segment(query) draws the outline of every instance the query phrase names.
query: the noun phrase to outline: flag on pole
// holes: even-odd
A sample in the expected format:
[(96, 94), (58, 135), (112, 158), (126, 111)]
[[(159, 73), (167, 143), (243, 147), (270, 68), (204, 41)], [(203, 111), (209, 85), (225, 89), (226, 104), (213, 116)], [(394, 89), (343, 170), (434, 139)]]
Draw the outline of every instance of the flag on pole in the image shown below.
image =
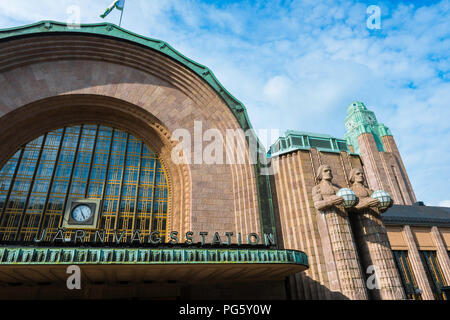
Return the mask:
[(123, 12), (124, 7), (125, 3), (125, 0), (116, 0), (105, 10), (104, 14), (100, 15), (101, 18), (105, 18), (108, 14), (114, 10), (114, 8), (115, 8)]

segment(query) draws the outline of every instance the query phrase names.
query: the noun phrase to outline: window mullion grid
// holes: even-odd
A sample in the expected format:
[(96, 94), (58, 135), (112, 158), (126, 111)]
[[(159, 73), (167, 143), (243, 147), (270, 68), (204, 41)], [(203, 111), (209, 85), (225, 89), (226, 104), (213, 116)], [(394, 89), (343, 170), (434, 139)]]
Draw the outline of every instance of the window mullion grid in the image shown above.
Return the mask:
[[(96, 131), (92, 150), (87, 178), (84, 195), (84, 198), (88, 198), (89, 191), (89, 187), (91, 180), (92, 170), (96, 152), (98, 137), (100, 129), (99, 125), (96, 126)], [(92, 232), (91, 230), (86, 230), (86, 235), (87, 235), (83, 240), (83, 242), (88, 241), (88, 240), (91, 236)]]
[[(0, 222), (4, 223), (8, 214), (8, 203), (14, 194), (13, 190), (21, 174), (22, 166), (26, 169), (23, 175), (23, 185), (16, 193), (23, 205), (15, 205), (15, 219), (8, 219), (8, 225), (4, 233), (9, 235), (16, 240), (24, 234), (28, 218), (26, 214), (36, 192), (40, 195), (36, 199), (35, 218), (29, 222), (37, 225), (31, 231), (40, 234), (44, 228), (61, 228), (62, 217), (67, 208), (67, 202), (73, 192), (78, 195), (78, 191), (72, 191), (77, 180), (74, 181), (76, 169), (80, 161), (84, 164), (85, 159), (79, 159), (85, 142), (83, 137), (88, 127), (84, 125), (74, 127), (73, 133), (68, 127), (63, 127), (58, 134), (59, 142), (50, 139), (50, 133), (43, 134), (42, 139), (29, 146), (31, 154), (24, 163), (27, 145), (23, 146), (15, 157), (16, 165), (13, 173), (9, 172), (10, 182), (8, 191), (4, 193), (6, 197), (4, 206), (1, 210)], [(164, 203), (161, 210), (157, 209), (160, 203), (155, 202), (166, 197), (164, 192), (158, 196), (156, 192), (159, 170), (159, 159), (151, 152), (147, 155), (144, 144), (141, 140), (135, 144), (141, 148), (138, 152), (133, 145), (133, 150), (128, 150), (131, 143), (130, 139), (134, 139), (129, 133), (125, 132), (116, 137), (117, 130), (111, 128), (110, 140), (105, 139), (105, 148), (109, 143), (109, 148), (106, 159), (102, 160), (106, 166), (104, 179), (97, 182), (99, 186), (103, 185), (102, 191), (98, 195), (101, 201), (99, 210), (102, 216), (100, 219), (101, 227), (105, 227), (107, 234), (112, 232), (112, 223), (116, 231), (118, 227), (122, 230), (126, 225), (127, 234), (124, 240), (137, 229), (142, 229), (142, 225), (138, 226), (140, 220), (139, 207), (139, 199), (145, 200), (148, 204), (149, 210), (144, 210), (148, 218), (144, 220), (144, 224), (148, 224), (148, 231), (162, 231), (162, 221), (160, 215), (164, 213)], [(96, 150), (100, 142), (100, 126), (96, 125), (95, 137), (90, 136), (94, 141), (89, 166), (86, 164), (87, 174), (85, 190), (81, 191), (86, 199), (90, 194), (89, 188), (94, 179), (93, 172)], [(151, 193), (144, 197), (140, 196), (140, 188), (143, 181)], [(49, 140), (51, 144), (51, 161), (43, 156)], [(125, 199), (131, 203), (125, 210), (121, 210), (121, 203)], [(36, 190), (37, 184), (41, 176), (41, 170), (43, 170), (42, 177), (46, 182)], [(64, 140), (69, 137), (72, 139), (71, 147), (67, 146), (67, 153)], [(148, 182), (141, 176), (144, 171), (154, 175), (149, 177)], [(122, 142), (118, 147), (117, 152), (113, 154), (113, 146), (118, 141)], [(127, 175), (131, 167), (133, 171), (131, 184)], [(59, 200), (51, 207), (54, 192)], [(127, 225), (118, 219), (124, 216), (126, 211)], [(111, 201), (113, 207), (108, 205), (108, 210), (104, 210), (106, 201)], [(62, 184), (57, 191), (53, 190), (61, 179)], [(128, 185), (133, 185), (129, 192), (124, 192)], [(132, 162), (128, 163), (129, 154), (133, 155)], [(111, 185), (111, 197), (106, 190)], [(113, 161), (113, 156), (118, 158), (118, 162)], [(64, 164), (59, 174), (58, 168)], [(133, 210), (129, 210), (134, 200)], [(45, 220), (50, 218), (49, 226)], [(136, 170), (138, 177), (134, 181)], [(132, 194), (134, 185), (136, 194)], [(121, 171), (121, 178), (116, 179)], [(118, 198), (117, 208), (114, 207)], [(51, 236), (52, 230), (46, 238)], [(160, 174), (165, 175), (162, 169)], [(145, 157), (149, 163), (144, 162)], [(63, 154), (68, 153), (63, 159)], [(110, 221), (115, 217), (115, 222)], [(11, 227), (13, 222), (16, 227)], [(119, 159), (123, 154), (123, 160)], [(42, 201), (43, 207), (39, 205)], [(50, 174), (51, 166), (53, 170)]]
[(431, 270), (434, 275), (434, 277), (436, 285), (436, 289), (437, 289), (441, 299), (445, 296), (444, 295), (441, 290), (441, 287), (446, 284), (441, 280), (445, 281), (442, 275), (440, 268), (439, 261), (438, 263), (436, 252), (432, 251), (434, 252), (429, 252), (429, 257), (432, 270)]
[(433, 267), (433, 270), (436, 275), (436, 277), (441, 285), (443, 279), (442, 274), (438, 260), (436, 252), (432, 252), (430, 253), (431, 257), (431, 263)]
[(132, 232), (134, 233), (136, 226), (135, 227), (137, 211), (139, 198), (139, 189), (141, 181), (141, 172), (143, 155), (144, 143), (140, 143), (140, 155), (138, 165), (138, 172), (136, 188), (135, 202), (133, 215), (132, 226)]
[(424, 251), (424, 254), (429, 273), (434, 284), (435, 289), (437, 294), (439, 293), (438, 288), (438, 280), (436, 277), (436, 275), (433, 264), (432, 263), (432, 256), (431, 252), (427, 251)]
[(408, 271), (408, 270), (405, 264), (405, 255), (404, 251), (400, 251), (400, 256), (399, 258), (403, 272), (402, 271), (402, 276), (404, 276), (406, 284), (411, 282), (409, 278)]
[[(152, 232), (154, 227), (153, 224), (154, 217), (155, 211), (154, 213), (155, 202), (154, 204), (155, 198), (156, 183), (157, 169), (157, 159), (154, 159), (153, 181), (152, 186), (151, 208), (150, 225), (150, 229)], [(159, 229), (158, 228), (158, 219), (156, 222), (155, 230)]]
[(89, 183), (90, 185), (92, 171), (96, 150), (99, 132), (100, 130), (100, 128), (98, 124), (96, 127), (96, 132), (91, 156), (89, 169), (87, 177), (88, 177), (86, 182), (85, 197), (86, 198), (88, 197), (89, 189)]
[(417, 287), (417, 285), (412, 267), (408, 256), (408, 251), (403, 251), (403, 258), (405, 266), (405, 271), (406, 269), (408, 277), (410, 280), (410, 282), (413, 287), (414, 292), (413, 293), (413, 298), (416, 299), (417, 299), (417, 294), (416, 296), (415, 291)]
[[(123, 196), (122, 194), (123, 190), (124, 178), (126, 170), (127, 160), (128, 151), (129, 137), (130, 136), (127, 132), (125, 147), (125, 150), (123, 164), (121, 178), (119, 190), (119, 197), (118, 201), (117, 212), (115, 221), (114, 230), (117, 230), (118, 223), (119, 223), (121, 207), (121, 203)], [(127, 235), (126, 234), (122, 241), (125, 241), (127, 237)]]
[(394, 251), (394, 256), (395, 258), (400, 272), (399, 272), (402, 279), (403, 283), (405, 287), (405, 291), (407, 291), (406, 285), (409, 283), (408, 278), (407, 271), (405, 267), (403, 253), (402, 251)]
[(83, 130), (84, 126), (82, 124), (80, 127), (80, 131), (78, 137), (77, 145), (75, 150), (74, 159), (72, 164), (70, 176), (69, 180), (68, 185), (64, 199), (61, 216), (60, 215), (59, 228), (62, 222), (62, 217), (64, 214), (66, 209), (68, 198), (70, 193), (70, 189), (71, 189), (74, 172), (74, 171), (77, 161), (79, 150), (82, 138)]
[(60, 141), (56, 157), (55, 166), (54, 164), (53, 170), (50, 181), (49, 186), (44, 205), (42, 214), (41, 215), (38, 230), (38, 234), (40, 234), (43, 226), (45, 213), (47, 208), (50, 197), (52, 190), (57, 169), (59, 164), (61, 152), (62, 149), (66, 131), (66, 127), (64, 127), (62, 132)]
[(436, 297), (439, 298), (439, 296), (437, 290), (437, 285), (436, 280), (432, 272), (433, 272), (432, 268), (430, 265), (429, 256), (429, 252), (425, 251), (423, 251), (421, 252), (423, 259), (421, 260), (425, 262), (425, 268), (429, 278), (430, 282), (432, 282), (434, 290), (433, 291)]
[[(115, 132), (115, 129), (111, 129), (111, 138), (108, 153), (108, 157), (105, 172), (105, 179), (103, 183), (103, 186), (101, 196), (101, 201), (99, 210), (100, 218), (101, 222), (99, 223), (103, 223), (102, 218), (103, 220), (103, 215), (104, 216), (105, 222), (105, 230), (106, 228), (106, 215), (104, 215), (104, 206), (105, 200), (106, 189), (108, 184), (108, 180), (110, 167), (111, 158)], [(109, 237), (108, 233), (106, 231), (106, 242)]]
[[(3, 208), (2, 211), (0, 219), (0, 226), (3, 226), (3, 222), (8, 203), (15, 183), (16, 179), (20, 166), (23, 156), (25, 148), (25, 146), (23, 146), (20, 150), (20, 154), (18, 159), (17, 162), (16, 167), (13, 174), (7, 195), (5, 199), (5, 203)], [(2, 237), (3, 239), (3, 234)]]
[(30, 184), (23, 210), (20, 216), (20, 219), (18, 224), (18, 228), (16, 232), (14, 238), (15, 242), (22, 228), (22, 226), (27, 209), (34, 185), (40, 162), (47, 138), (48, 134), (46, 133), (43, 138), (42, 141), (38, 156), (33, 173), (32, 180), (31, 178)]

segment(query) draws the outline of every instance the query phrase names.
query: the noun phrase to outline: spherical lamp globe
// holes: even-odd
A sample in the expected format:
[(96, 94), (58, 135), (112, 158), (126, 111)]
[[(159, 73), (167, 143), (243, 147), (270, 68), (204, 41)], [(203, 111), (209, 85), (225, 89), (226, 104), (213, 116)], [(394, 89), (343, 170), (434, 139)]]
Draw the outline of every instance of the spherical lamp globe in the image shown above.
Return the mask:
[(391, 198), (389, 194), (386, 191), (382, 190), (375, 190), (371, 196), (371, 197), (375, 199), (378, 199), (380, 203), (378, 207), (380, 209), (384, 209), (388, 208), (391, 202)]
[(343, 204), (344, 208), (349, 208), (354, 206), (357, 204), (358, 200), (355, 194), (351, 189), (347, 188), (342, 188), (335, 194), (338, 196), (342, 197), (344, 200)]

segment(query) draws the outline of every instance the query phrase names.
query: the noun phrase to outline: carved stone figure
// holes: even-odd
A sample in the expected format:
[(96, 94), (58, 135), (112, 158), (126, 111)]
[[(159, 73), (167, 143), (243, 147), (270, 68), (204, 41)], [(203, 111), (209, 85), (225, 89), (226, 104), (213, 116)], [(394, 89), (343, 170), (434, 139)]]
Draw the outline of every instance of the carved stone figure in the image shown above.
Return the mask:
[(342, 197), (336, 196), (336, 193), (339, 189), (339, 187), (333, 184), (332, 181), (333, 177), (330, 165), (321, 165), (318, 169), (317, 177), (316, 179), (318, 183), (312, 190), (312, 194), (315, 208), (318, 210), (322, 210), (336, 206), (342, 204), (344, 200)]
[[(395, 265), (395, 261), (390, 246), (386, 230), (381, 219), (380, 213), (385, 212), (388, 208), (380, 208), (380, 200), (372, 198), (373, 191), (366, 187), (364, 174), (362, 168), (356, 168), (351, 170), (349, 178), (353, 191), (359, 199), (359, 203), (352, 210), (358, 210), (348, 216), (352, 220), (353, 232), (359, 249), (359, 253), (364, 270), (377, 265), (378, 282), (378, 286), (370, 289), (371, 295), (373, 299), (389, 300), (394, 299), (404, 299), (406, 297), (401, 284), (401, 279)], [(389, 205), (392, 206), (392, 199)]]
[[(365, 180), (363, 170), (360, 168), (355, 168), (350, 171), (349, 179), (351, 184), (352, 184), (351, 188), (359, 199), (359, 203), (354, 207), (358, 210), (368, 209), (369, 208), (374, 209), (378, 209), (380, 202), (379, 200), (371, 197), (374, 191), (364, 186)], [(381, 213), (385, 212), (388, 208), (377, 210)], [(392, 207), (393, 202), (392, 199), (389, 207)]]
[(327, 272), (329, 278), (331, 291), (342, 292), (347, 298), (358, 300), (367, 300), (368, 296), (364, 281), (364, 276), (361, 269), (356, 246), (352, 234), (347, 212), (343, 206), (344, 198), (336, 195), (340, 188), (332, 182), (333, 177), (330, 165), (322, 165), (318, 168), (316, 180), (317, 185), (312, 188), (312, 195), (315, 208), (321, 213), (317, 220), (319, 232), (323, 246)]

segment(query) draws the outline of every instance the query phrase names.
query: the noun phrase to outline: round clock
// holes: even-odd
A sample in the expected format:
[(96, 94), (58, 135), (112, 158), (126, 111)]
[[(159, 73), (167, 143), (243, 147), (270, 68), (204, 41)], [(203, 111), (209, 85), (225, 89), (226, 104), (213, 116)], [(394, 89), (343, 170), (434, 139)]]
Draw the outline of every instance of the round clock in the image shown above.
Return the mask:
[(93, 214), (91, 208), (87, 205), (82, 204), (77, 206), (72, 210), (72, 214), (71, 214), (73, 219), (78, 222), (86, 222), (92, 215)]

